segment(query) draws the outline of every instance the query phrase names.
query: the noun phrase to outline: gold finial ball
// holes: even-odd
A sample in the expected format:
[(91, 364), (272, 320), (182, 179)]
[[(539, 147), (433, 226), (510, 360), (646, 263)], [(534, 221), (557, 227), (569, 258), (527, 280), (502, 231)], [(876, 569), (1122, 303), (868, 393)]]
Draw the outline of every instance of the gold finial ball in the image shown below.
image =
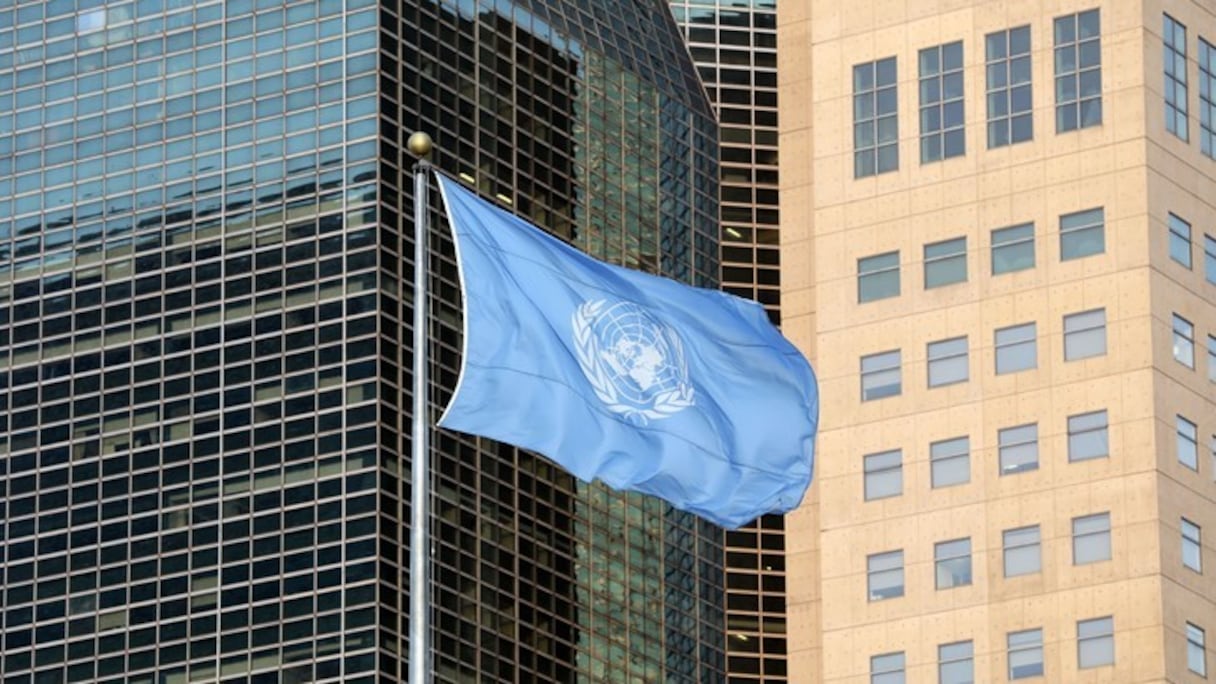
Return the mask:
[(411, 134), (407, 141), (407, 147), (410, 153), (420, 158), (428, 156), (431, 152), (433, 147), (433, 142), (430, 136), (423, 132), (416, 132)]

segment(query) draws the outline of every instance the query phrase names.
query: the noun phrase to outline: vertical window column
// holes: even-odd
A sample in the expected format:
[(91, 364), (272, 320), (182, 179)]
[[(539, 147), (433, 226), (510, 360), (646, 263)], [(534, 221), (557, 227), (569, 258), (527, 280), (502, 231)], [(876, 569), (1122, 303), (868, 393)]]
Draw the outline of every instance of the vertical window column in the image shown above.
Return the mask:
[(1186, 27), (1167, 14), (1163, 14), (1163, 44), (1165, 125), (1168, 131), (1184, 141), (1189, 140), (1187, 113), (1187, 90)]
[(1200, 145), (1202, 153), (1211, 158), (1216, 159), (1216, 47), (1200, 37), (1198, 54), (1199, 66), (1200, 108), (1200, 130), (1201, 136)]
[(921, 163), (928, 163), (963, 155), (965, 151), (964, 108), (963, 45), (960, 40), (952, 43), (919, 50), (919, 78)]
[(1055, 62), (1056, 130), (1059, 133), (1102, 124), (1100, 18), (1099, 9), (1088, 11), (1056, 18), (1054, 22)]
[(1025, 26), (985, 35), (986, 72), (987, 138), (989, 149), (1031, 140), (1033, 136), (1033, 111), (1030, 26)]
[(855, 179), (898, 170), (897, 76), (896, 57), (890, 57), (881, 60), (855, 65), (853, 69), (853, 104)]

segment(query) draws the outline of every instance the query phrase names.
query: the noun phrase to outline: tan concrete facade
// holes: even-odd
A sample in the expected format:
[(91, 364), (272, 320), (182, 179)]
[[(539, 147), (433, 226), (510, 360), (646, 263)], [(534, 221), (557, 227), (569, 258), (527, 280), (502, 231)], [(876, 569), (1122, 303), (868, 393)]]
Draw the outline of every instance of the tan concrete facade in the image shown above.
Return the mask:
[[(1194, 0), (1049, 0), (1044, 2), (811, 0), (779, 6), (780, 172), (783, 330), (813, 358), (820, 382), (822, 418), (815, 483), (803, 507), (787, 517), (790, 682), (1010, 681), (1010, 635), (1041, 629), (1041, 671), (1030, 682), (1188, 682), (1216, 676), (1216, 372), (1216, 266), (1205, 262), (1205, 249), (1216, 249), (1216, 161), (1202, 152), (1200, 39), (1216, 45), (1216, 6)], [(922, 164), (919, 50), (962, 40), (966, 153)], [(1057, 133), (1057, 18), (1097, 9), (1100, 20), (1101, 122)], [(989, 147), (987, 35), (1029, 27), (1033, 136), (1021, 143)], [(897, 63), (898, 169), (855, 178), (854, 66), (890, 57)], [(1185, 26), (1188, 136), (1185, 141), (1166, 130), (1163, 12)], [(994, 274), (993, 230), (1033, 224), (1033, 266)], [(965, 280), (927, 289), (925, 246), (965, 237)], [(859, 260), (898, 251), (898, 295), (859, 302)], [(997, 374), (997, 330), (1034, 322), (1034, 367)], [(969, 475), (964, 483), (934, 487), (930, 444), (968, 437)], [(862, 357), (899, 350), (899, 393), (863, 401)], [(931, 388), (929, 344), (966, 337), (966, 380)], [(1064, 245), (1061, 217), (1100, 209), (1102, 249), (1075, 259)], [(935, 544), (962, 539), (970, 540), (970, 582), (937, 589)], [(899, 494), (866, 500), (865, 456), (899, 450)], [(868, 556), (902, 550), (902, 596), (874, 598), (868, 588)], [(1105, 411), (1106, 455), (1082, 460), (1070, 448), (1070, 419)], [(1006, 532), (1038, 525), (1038, 571), (1006, 577)], [(1037, 468), (1003, 469), (1001, 431), (1034, 425)], [(1065, 345), (1082, 344), (1078, 314), (1102, 311), (1104, 352), (1069, 360)], [(951, 678), (964, 667), (942, 669), (940, 646), (970, 642), (972, 680)], [(1190, 224), (1189, 267), (1171, 257), (1170, 213)], [(1194, 326), (1191, 368), (1176, 358), (1175, 316)], [(1183, 519), (1200, 530), (1199, 571), (1183, 565)], [(1109, 559), (1077, 563), (1075, 546), (1108, 539)], [(901, 653), (903, 678), (876, 672), (873, 657)], [(1091, 515), (1110, 521), (1106, 536), (1076, 532)], [(1193, 425), (1197, 470), (1180, 462), (1188, 457), (1186, 424)], [(1202, 666), (1186, 625), (1204, 630)], [(1112, 628), (1109, 640), (1079, 630)], [(1035, 655), (1016, 648), (1018, 663)]]

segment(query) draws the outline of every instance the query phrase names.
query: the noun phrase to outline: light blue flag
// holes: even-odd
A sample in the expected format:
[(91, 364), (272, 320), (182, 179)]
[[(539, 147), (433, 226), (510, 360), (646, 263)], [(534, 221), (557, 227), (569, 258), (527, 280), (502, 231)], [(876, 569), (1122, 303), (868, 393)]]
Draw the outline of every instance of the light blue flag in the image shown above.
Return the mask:
[(460, 380), (439, 426), (501, 441), (546, 455), (584, 481), (599, 479), (614, 488), (651, 494), (730, 529), (766, 513), (790, 511), (799, 504), (811, 480), (818, 407), (816, 379), (808, 362), (771, 324), (762, 308), (754, 302), (597, 261), (440, 175), (439, 183), (454, 235), (464, 298), (465, 339)]

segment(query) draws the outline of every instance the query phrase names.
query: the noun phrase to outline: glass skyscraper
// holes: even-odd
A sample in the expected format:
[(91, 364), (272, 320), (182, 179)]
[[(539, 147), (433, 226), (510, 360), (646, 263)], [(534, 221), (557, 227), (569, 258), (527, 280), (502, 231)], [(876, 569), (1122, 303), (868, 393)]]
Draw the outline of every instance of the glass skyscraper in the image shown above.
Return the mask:
[[(0, 569), (2, 682), (396, 682), (407, 659), (412, 237), (411, 161), (401, 148), (410, 131), (426, 130), (436, 138), (435, 166), (598, 257), (710, 287), (717, 280), (717, 128), (668, 7), (663, 2), (274, 0), (54, 0), (43, 2), (0, 1)], [(542, 458), (460, 434), (437, 432), (433, 439), (433, 638), (438, 681), (722, 681), (725, 676), (721, 531), (656, 500), (579, 483)], [(460, 298), (450, 240), (436, 208), (433, 223), (431, 400), (440, 407), (454, 386), (460, 346)]]

